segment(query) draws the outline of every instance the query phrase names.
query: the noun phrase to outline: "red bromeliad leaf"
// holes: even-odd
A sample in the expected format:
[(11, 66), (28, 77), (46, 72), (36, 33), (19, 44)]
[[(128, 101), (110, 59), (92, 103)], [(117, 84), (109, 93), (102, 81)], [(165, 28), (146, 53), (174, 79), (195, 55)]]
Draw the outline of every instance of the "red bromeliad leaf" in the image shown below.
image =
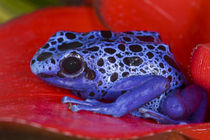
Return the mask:
[(210, 11), (208, 7), (210, 2), (206, 0), (177, 0), (172, 2), (167, 0), (129, 0), (129, 2), (126, 0), (95, 0), (95, 6), (99, 16), (104, 25), (110, 29), (117, 31), (140, 30), (150, 30), (159, 32), (164, 42), (170, 44), (172, 52), (173, 52), (176, 58), (185, 71), (189, 71), (190, 62), (190, 58), (193, 47), (199, 43), (210, 41), (209, 34), (210, 36), (210, 30), (208, 31), (205, 29), (210, 29), (210, 22), (209, 18), (205, 18), (210, 16)]
[(181, 128), (179, 128), (175, 131), (181, 132), (179, 133), (184, 134), (194, 139), (201, 140), (205, 140), (210, 139), (210, 125), (209, 123), (205, 123), (203, 124), (197, 125), (193, 125)]
[(192, 63), (191, 68), (192, 75), (194, 82), (200, 85), (201, 86), (206, 88), (206, 90), (210, 91), (210, 43), (206, 44), (198, 45), (194, 51), (192, 59)]
[[(193, 81), (197, 84), (203, 87), (208, 91), (209, 95), (210, 95), (210, 54), (210, 43), (206, 43), (208, 44), (201, 44), (196, 47), (193, 54), (192, 59), (191, 70)], [(207, 112), (208, 119), (209, 121), (210, 113), (210, 112)], [(208, 97), (209, 102), (210, 100), (210, 96), (209, 96)], [(210, 109), (210, 105), (209, 104), (208, 110)]]
[(83, 31), (97, 30), (105, 29), (98, 21), (94, 13), (92, 8), (84, 7), (63, 7), (59, 8), (51, 8), (38, 11), (18, 18), (5, 24), (0, 27), (0, 61), (1, 65), (0, 74), (0, 121), (5, 121), (21, 123), (50, 130), (50, 131), (62, 133), (66, 135), (101, 138), (131, 138), (131, 137), (147, 135), (173, 129), (189, 127), (190, 125), (183, 126), (171, 125), (160, 125), (148, 120), (138, 118), (128, 115), (121, 118), (118, 118), (82, 111), (75, 113), (68, 110), (67, 105), (61, 103), (61, 98), (65, 95), (72, 96), (68, 90), (57, 88), (44, 83), (31, 73), (29, 65), (31, 59), (33, 55), (48, 39), (51, 35), (60, 30)]

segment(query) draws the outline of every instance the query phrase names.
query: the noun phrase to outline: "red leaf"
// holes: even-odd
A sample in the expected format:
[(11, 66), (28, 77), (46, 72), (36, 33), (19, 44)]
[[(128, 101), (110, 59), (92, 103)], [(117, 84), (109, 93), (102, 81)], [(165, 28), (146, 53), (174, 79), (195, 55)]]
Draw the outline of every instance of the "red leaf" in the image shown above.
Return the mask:
[(181, 132), (179, 133), (184, 134), (194, 139), (201, 140), (205, 140), (210, 139), (210, 124), (208, 123), (203, 123), (205, 124), (196, 125), (192, 125), (187, 127), (179, 128), (175, 131)]
[(1, 66), (0, 73), (0, 121), (5, 121), (23, 123), (29, 125), (46, 129), (50, 131), (62, 133), (68, 135), (87, 137), (106, 138), (117, 138), (115, 137), (124, 138), (130, 138), (136, 136), (142, 136), (186, 126), (168, 125), (162, 125), (143, 119), (127, 115), (121, 118), (117, 118), (83, 111), (76, 113), (69, 111), (66, 104), (61, 104), (61, 98), (65, 95), (72, 96), (69, 91), (48, 85), (43, 82), (31, 73), (29, 66), (29, 62), (33, 55), (48, 39), (51, 35), (60, 30), (83, 31), (87, 31), (101, 29), (105, 29), (98, 21), (94, 13), (93, 9), (86, 7), (63, 7), (59, 8), (51, 8), (38, 11), (18, 18), (5, 24), (0, 27), (0, 62)]
[(205, 29), (210, 29), (210, 22), (209, 18), (205, 18), (210, 16), (210, 11), (208, 7), (210, 2), (206, 0), (178, 0), (171, 2), (167, 0), (129, 0), (129, 2), (126, 0), (96, 0), (95, 3), (96, 9), (100, 18), (107, 27), (113, 30), (117, 31), (140, 30), (150, 30), (159, 32), (164, 42), (169, 43), (172, 51), (178, 61), (186, 72), (189, 72), (190, 64), (190, 58), (193, 47), (199, 43), (203, 42), (210, 41), (209, 37), (210, 31)]
[(198, 45), (194, 51), (193, 55), (192, 60), (191, 70), (194, 82), (203, 87), (207, 89), (206, 90), (210, 91), (210, 43), (206, 44)]

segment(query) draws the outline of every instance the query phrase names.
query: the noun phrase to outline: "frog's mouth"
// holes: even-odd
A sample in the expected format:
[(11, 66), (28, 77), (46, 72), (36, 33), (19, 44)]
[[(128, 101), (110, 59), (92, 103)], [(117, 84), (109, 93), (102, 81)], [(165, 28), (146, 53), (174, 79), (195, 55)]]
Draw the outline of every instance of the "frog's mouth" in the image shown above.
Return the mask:
[(66, 77), (62, 74), (61, 74), (60, 70), (59, 73), (58, 71), (56, 75), (52, 74), (40, 73), (37, 74), (38, 77), (43, 78), (50, 78), (55, 77), (64, 78)]
[(54, 75), (53, 75), (42, 73), (37, 74), (38, 77), (43, 78), (51, 78), (56, 76)]
[(96, 83), (93, 81), (88, 79), (88, 78), (92, 78), (91, 73), (86, 72), (81, 74), (81, 75), (75, 78), (71, 78), (63, 76), (64, 75), (59, 75), (59, 72), (56, 73), (58, 74), (51, 74), (41, 73), (37, 74), (38, 77), (43, 80), (52, 85), (53, 85), (64, 88), (71, 90), (80, 90), (82, 91), (88, 88), (92, 88), (96, 86)]

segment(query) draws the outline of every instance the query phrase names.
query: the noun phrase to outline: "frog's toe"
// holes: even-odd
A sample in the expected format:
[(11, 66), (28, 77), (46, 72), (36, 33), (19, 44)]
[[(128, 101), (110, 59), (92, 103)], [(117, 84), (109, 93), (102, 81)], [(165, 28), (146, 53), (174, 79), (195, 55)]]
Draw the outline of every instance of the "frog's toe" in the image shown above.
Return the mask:
[(110, 106), (111, 104), (100, 103), (100, 104), (94, 106), (82, 105), (73, 105), (71, 109), (72, 111), (76, 112), (81, 110), (90, 111), (96, 113), (106, 114), (109, 115), (113, 115), (113, 111), (112, 113), (111, 108), (113, 106)]
[(80, 110), (81, 109), (77, 106), (79, 105), (73, 105), (71, 109), (73, 112), (76, 112)]
[(84, 105), (73, 105), (71, 109), (74, 113), (75, 112), (82, 110), (90, 111), (94, 111), (94, 109), (95, 107)]
[(62, 103), (66, 103), (70, 102), (70, 100), (71, 98), (67, 96), (64, 96), (62, 99)]
[(165, 115), (149, 109), (142, 107), (137, 110), (130, 113), (133, 115), (139, 117), (147, 118), (151, 118), (155, 120), (160, 123), (167, 124), (187, 124), (187, 122), (180, 120), (174, 120), (169, 117)]
[(62, 103), (72, 103), (76, 104), (85, 105), (92, 106), (92, 103), (80, 100), (75, 99), (67, 96), (66, 96), (62, 98)]
[(85, 101), (92, 104), (93, 105), (101, 104), (103, 102), (98, 101), (94, 99), (86, 99)]
[(66, 96), (62, 98), (62, 103), (72, 103), (80, 105), (84, 105), (91, 106), (103, 104), (103, 103), (98, 101), (94, 99), (87, 99), (84, 101), (76, 99)]

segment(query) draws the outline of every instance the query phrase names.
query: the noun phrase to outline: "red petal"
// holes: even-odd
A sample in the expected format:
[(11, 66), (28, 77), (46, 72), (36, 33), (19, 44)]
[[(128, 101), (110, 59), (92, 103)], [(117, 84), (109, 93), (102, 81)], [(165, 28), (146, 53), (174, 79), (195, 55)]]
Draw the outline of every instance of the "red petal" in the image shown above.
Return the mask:
[(209, 1), (195, 0), (179, 0), (171, 2), (167, 0), (128, 0), (99, 0), (95, 1), (96, 9), (99, 13), (99, 16), (102, 20), (106, 26), (113, 30), (117, 31), (138, 30), (151, 30), (159, 32), (164, 42), (169, 43), (174, 54), (176, 58), (181, 65), (185, 70), (189, 69), (190, 63), (190, 58), (193, 47), (199, 43), (205, 41), (209, 36), (205, 36), (206, 30), (203, 29), (210, 29), (210, 24), (206, 23), (207, 18), (210, 14), (207, 10), (208, 10), (207, 5), (210, 5)]
[(117, 118), (83, 111), (76, 113), (69, 111), (66, 104), (61, 104), (61, 98), (65, 95), (73, 96), (67, 90), (54, 87), (44, 83), (32, 74), (29, 67), (30, 60), (39, 47), (45, 43), (51, 35), (60, 30), (85, 31), (100, 29), (104, 29), (97, 20), (92, 9), (85, 7), (64, 7), (60, 8), (51, 8), (38, 11), (21, 17), (1, 26), (0, 29), (0, 65), (1, 63), (0, 76), (0, 121), (5, 121), (23, 123), (36, 127), (40, 127), (55, 132), (59, 132), (67, 135), (102, 138), (103, 137), (108, 138), (112, 137), (129, 138), (136, 136), (146, 135), (186, 126), (164, 125), (157, 124), (147, 120), (134, 117), (128, 115), (121, 118)]
[(195, 50), (193, 54), (192, 61), (192, 63), (191, 70), (194, 82), (201, 86), (206, 88), (209, 92), (210, 90), (210, 43), (206, 44), (198, 45)]
[(190, 137), (194, 139), (201, 140), (206, 140), (210, 139), (210, 124), (208, 123), (204, 124), (196, 125), (192, 125), (187, 127), (179, 128), (175, 131), (177, 131)]

